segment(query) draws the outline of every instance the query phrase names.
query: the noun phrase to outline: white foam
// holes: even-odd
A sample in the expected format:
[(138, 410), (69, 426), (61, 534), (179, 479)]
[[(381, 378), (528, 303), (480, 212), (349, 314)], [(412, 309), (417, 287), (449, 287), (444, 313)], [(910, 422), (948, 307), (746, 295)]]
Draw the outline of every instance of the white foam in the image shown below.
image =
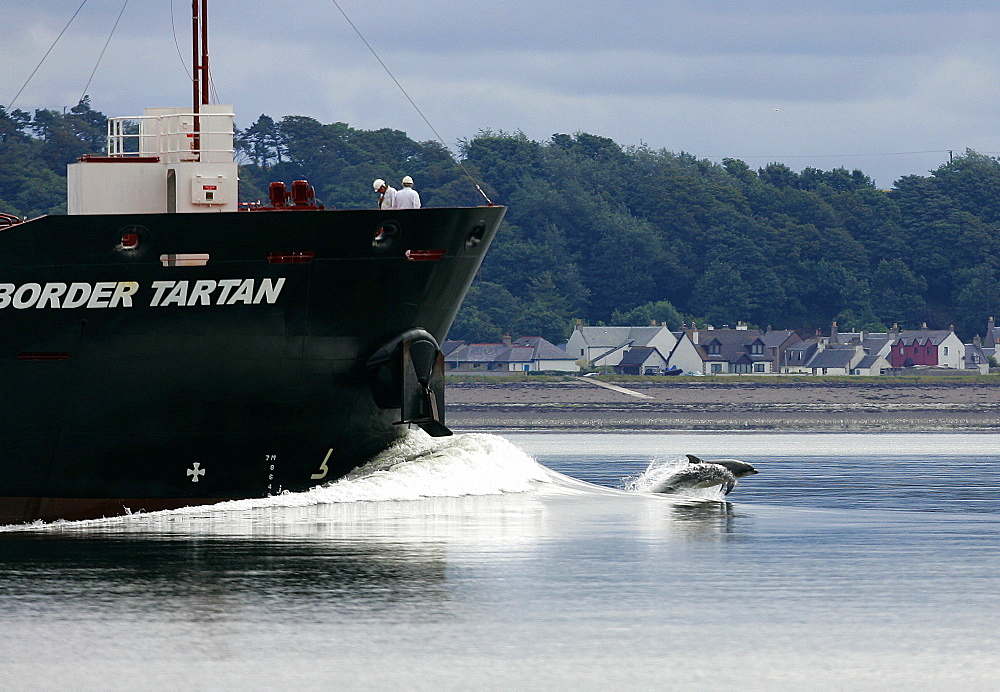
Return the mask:
[[(287, 492), (269, 497), (228, 501), (206, 506), (196, 506), (142, 514), (143, 517), (168, 516), (178, 518), (197, 515), (237, 513), (250, 510), (305, 507), (338, 503), (382, 502), (524, 493), (548, 487), (555, 492), (578, 486), (578, 482), (547, 469), (505, 438), (493, 434), (473, 433), (435, 439), (416, 428), (390, 448), (343, 478), (303, 492)], [(0, 527), (4, 529), (87, 527), (99, 524), (127, 522), (138, 515), (85, 521)]]
[[(655, 488), (663, 486), (668, 479), (690, 467), (690, 462), (686, 456), (678, 456), (660, 459), (656, 458), (652, 459), (645, 470), (635, 477), (627, 480), (622, 487), (627, 491), (641, 493), (650, 493)], [(706, 488), (690, 488), (671, 493), (675, 497), (681, 497), (693, 499), (716, 500), (721, 500), (725, 497), (722, 484)]]
[[(454, 497), (531, 491), (553, 481), (550, 472), (509, 441), (496, 435), (473, 433), (444, 438), (433, 438), (418, 430), (414, 430), (398, 443), (340, 480), (294, 496), (297, 500), (308, 503), (407, 500), (435, 497)], [(279, 501), (292, 498), (284, 495), (269, 499)]]
[(73, 522), (64, 521), (0, 527), (0, 531), (17, 530), (185, 530), (213, 531), (217, 522), (227, 522), (232, 530), (245, 520), (255, 525), (263, 514), (273, 517), (276, 509), (290, 523), (313, 522), (359, 516), (367, 517), (411, 512), (397, 503), (433, 500), (436, 510), (449, 506), (449, 500), (508, 496), (519, 494), (538, 498), (559, 495), (637, 495), (654, 482), (637, 480), (625, 490), (607, 488), (566, 476), (543, 466), (513, 443), (501, 436), (483, 433), (471, 433), (441, 438), (434, 438), (415, 428), (393, 446), (343, 478), (302, 492), (287, 492), (268, 497), (227, 501), (215, 504)]

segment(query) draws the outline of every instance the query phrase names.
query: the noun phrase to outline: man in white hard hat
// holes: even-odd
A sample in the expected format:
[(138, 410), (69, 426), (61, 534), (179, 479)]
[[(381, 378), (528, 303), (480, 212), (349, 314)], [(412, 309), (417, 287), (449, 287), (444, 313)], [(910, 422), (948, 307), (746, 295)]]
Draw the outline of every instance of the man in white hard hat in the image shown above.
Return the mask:
[(378, 204), (380, 209), (390, 209), (394, 208), (394, 202), (397, 192), (395, 189), (387, 185), (383, 179), (376, 179), (373, 183), (374, 190), (380, 195)]
[(413, 179), (409, 176), (405, 176), (402, 180), (402, 188), (396, 194), (393, 206), (394, 209), (419, 209), (421, 205), (419, 194), (413, 188)]

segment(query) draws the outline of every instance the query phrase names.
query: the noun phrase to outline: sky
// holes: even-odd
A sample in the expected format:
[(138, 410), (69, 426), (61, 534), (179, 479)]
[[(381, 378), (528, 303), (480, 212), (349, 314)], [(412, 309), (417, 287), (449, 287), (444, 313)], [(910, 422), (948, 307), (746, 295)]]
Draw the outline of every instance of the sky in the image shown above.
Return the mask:
[[(713, 159), (741, 158), (755, 169), (777, 160), (793, 168), (860, 168), (884, 189), (905, 174), (925, 175), (967, 148), (1000, 155), (1000, 3), (983, 0), (592, 0), (586, 4), (556, 0), (508, 0), (486, 3), (451, 0), (399, 0), (389, 3), (355, 0), (213, 0), (209, 9), (212, 76), (219, 103), (233, 104), (241, 128), (260, 116), (307, 115), (325, 123), (341, 121), (361, 129), (396, 128), (421, 141), (441, 137), (450, 148), (484, 130), (518, 132), (541, 142), (558, 133), (586, 132), (610, 138), (624, 146), (641, 145)], [(38, 65), (79, 6), (79, 0), (4, 0), (0, 5), (0, 105), (24, 109), (72, 107), (86, 90), (95, 108), (109, 115), (138, 115), (145, 106), (189, 105), (190, 1), (179, 0), (88, 0), (45, 60)], [(346, 13), (419, 109), (418, 113), (344, 17)]]

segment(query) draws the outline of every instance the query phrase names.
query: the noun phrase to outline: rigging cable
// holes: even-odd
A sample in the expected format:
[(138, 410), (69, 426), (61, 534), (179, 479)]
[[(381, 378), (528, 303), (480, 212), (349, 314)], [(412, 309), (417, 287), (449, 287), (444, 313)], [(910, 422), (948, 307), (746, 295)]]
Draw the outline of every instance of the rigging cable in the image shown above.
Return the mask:
[[(193, 80), (192, 74), (188, 69), (188, 65), (181, 51), (176, 31), (176, 24), (173, 9), (173, 0), (170, 0), (170, 7), (171, 27), (174, 45), (186, 75), (189, 81)], [(220, 101), (209, 69), (208, 80), (212, 98), (217, 105)]]
[(8, 104), (7, 109), (10, 110), (28, 84), (40, 68), (43, 63), (73, 21), (85, 5), (88, 0), (83, 0), (51, 45), (14, 97)]
[(188, 68), (186, 60), (181, 52), (176, 32), (176, 28), (173, 7), (173, 0), (170, 0), (170, 8), (171, 28), (175, 47), (186, 75), (190, 82), (193, 78)]
[(215, 104), (221, 103), (220, 98), (219, 98), (211, 72), (211, 68), (209, 66), (208, 75), (209, 85), (210, 89), (212, 102)]
[(86, 96), (87, 90), (101, 62), (113, 35), (123, 15), (129, 1), (130, 0), (125, 0), (122, 8), (115, 22), (93, 69), (82, 92), (78, 103), (83, 101)]
[(493, 206), (492, 202), (475, 179), (467, 169), (464, 164), (455, 157), (450, 148), (444, 141), (442, 137), (386, 65), (379, 55), (342, 8), (337, 0), (331, 0), (351, 27), (406, 98), (435, 135), (441, 144), (487, 202), (489, 206)]

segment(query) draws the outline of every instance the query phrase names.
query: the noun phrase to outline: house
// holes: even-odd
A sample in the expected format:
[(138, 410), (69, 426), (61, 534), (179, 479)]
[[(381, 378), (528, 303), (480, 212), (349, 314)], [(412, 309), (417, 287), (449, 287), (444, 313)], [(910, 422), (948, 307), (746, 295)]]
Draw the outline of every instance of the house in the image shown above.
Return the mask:
[(781, 366), (785, 351), (792, 345), (801, 341), (801, 337), (793, 330), (782, 330), (772, 329), (769, 327), (761, 338), (764, 344), (765, 353), (769, 354), (771, 358), (771, 372), (781, 372)]
[(584, 326), (578, 322), (565, 347), (566, 352), (577, 360), (583, 361), (594, 367), (608, 367), (618, 365), (629, 348), (644, 347), (655, 347), (663, 354), (669, 354), (678, 340), (665, 326), (628, 327), (630, 326), (596, 327)]
[(881, 375), (889, 368), (888, 355), (894, 333), (875, 333), (861, 332), (844, 333), (838, 332), (835, 321), (829, 337), (819, 336), (801, 340), (786, 348), (781, 362), (781, 372), (823, 375)]
[(802, 339), (786, 347), (780, 363), (780, 373), (810, 373), (807, 365), (817, 351), (825, 346), (826, 340), (821, 337)]
[(981, 340), (980, 349), (988, 361), (991, 357), (995, 362), (997, 355), (997, 350), (1000, 345), (1000, 327), (996, 327), (995, 318), (991, 317), (988, 320), (986, 336)]
[(523, 370), (577, 372), (576, 359), (569, 355), (564, 349), (557, 346), (539, 336), (520, 337), (513, 344), (513, 348), (519, 349), (518, 353), (530, 354), (530, 359), (520, 361)]
[(895, 368), (921, 366), (926, 366), (965, 369), (965, 346), (952, 329), (946, 330), (928, 330), (925, 325), (921, 330), (902, 330), (891, 346), (889, 359), (891, 367)]
[(965, 369), (978, 372), (980, 374), (988, 374), (990, 367), (989, 358), (985, 352), (982, 345), (982, 341), (977, 334), (971, 344), (965, 344), (965, 361), (964, 365)]
[(888, 362), (889, 357), (892, 346), (898, 335), (898, 328), (887, 332), (881, 333), (865, 332), (861, 332), (860, 343), (869, 355), (880, 357), (885, 360), (887, 365), (884, 367), (889, 367)]
[(666, 354), (668, 368), (674, 366), (681, 368), (686, 373), (703, 373), (703, 363), (701, 353), (692, 341), (688, 333), (684, 331), (671, 332), (677, 341), (671, 351)]
[(885, 355), (879, 354), (868, 354), (866, 350), (866, 355), (855, 365), (852, 374), (863, 376), (878, 376), (884, 374), (890, 367), (889, 363)]
[(444, 340), (440, 346), (440, 350), (446, 361), (447, 361), (449, 355), (457, 349), (466, 345), (466, 342), (459, 340)]
[(765, 351), (764, 331), (757, 329), (750, 329), (744, 325), (740, 325), (735, 328), (692, 330), (689, 334), (693, 342), (697, 347), (702, 359), (702, 370), (705, 374), (748, 373), (762, 374), (773, 372), (770, 351)]
[(987, 331), (981, 347), (985, 349), (996, 349), (1000, 344), (1000, 327), (997, 327), (994, 317), (988, 317)]
[(894, 325), (890, 331), (882, 333), (863, 331), (857, 332), (840, 332), (836, 320), (831, 325), (831, 330), (829, 342), (836, 344), (861, 344), (869, 355), (880, 355), (888, 358), (892, 343), (899, 337), (899, 328)]
[(615, 372), (619, 374), (632, 375), (663, 375), (667, 368), (667, 358), (655, 347), (638, 347), (629, 349), (625, 354), (619, 364), (615, 366)]
[(550, 371), (576, 372), (578, 368), (573, 357), (569, 356), (565, 351), (541, 337), (521, 337), (515, 341), (506, 335), (502, 343), (470, 344), (462, 344), (445, 354), (445, 372), (475, 372), (499, 374), (513, 372)]
[(908, 367), (941, 368), (959, 373), (987, 372), (1000, 347), (1000, 329), (991, 316), (985, 337), (964, 345), (952, 329), (931, 331), (925, 324), (918, 330), (901, 330), (895, 325), (888, 332), (840, 331), (836, 322), (832, 322), (829, 336), (802, 337), (793, 330), (753, 329), (742, 323), (735, 328), (705, 328), (669, 333), (662, 327), (583, 327), (579, 323), (567, 345), (568, 354), (597, 365), (616, 366), (616, 372), (636, 374), (676, 366), (687, 372), (699, 371), (705, 374), (766, 374), (771, 373), (879, 376)]
[(883, 375), (890, 367), (889, 358), (891, 348), (899, 333), (898, 327), (894, 326), (889, 332), (880, 333), (863, 330), (859, 332), (840, 332), (836, 320), (831, 325), (830, 337), (827, 343), (834, 347), (843, 346), (860, 346), (864, 353), (864, 357), (856, 363), (852, 364), (852, 369), (848, 374), (874, 376)]
[(458, 347), (445, 356), (445, 372), (457, 371), (490, 372), (497, 371), (505, 373), (509, 371), (504, 357), (509, 353), (511, 347), (500, 343), (469, 343)]
[[(867, 355), (860, 343), (854, 344), (834, 344), (828, 343), (817, 349), (805, 366), (812, 375), (848, 375), (857, 374), (856, 367), (864, 360)], [(872, 365), (867, 367), (870, 371)]]

